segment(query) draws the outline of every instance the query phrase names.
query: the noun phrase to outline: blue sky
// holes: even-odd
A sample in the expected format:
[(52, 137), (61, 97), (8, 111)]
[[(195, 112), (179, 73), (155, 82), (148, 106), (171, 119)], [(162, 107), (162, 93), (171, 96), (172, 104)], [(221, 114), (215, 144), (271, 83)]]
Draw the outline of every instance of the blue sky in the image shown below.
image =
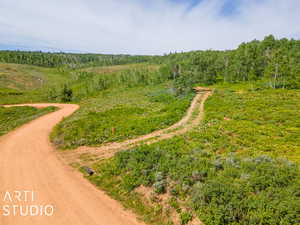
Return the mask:
[[(223, 4), (219, 11), (220, 15), (225, 16), (229, 16), (234, 15), (238, 12), (235, 10), (237, 10), (241, 2), (240, 0), (226, 0), (221, 4)], [(176, 3), (183, 4), (188, 4), (187, 11), (193, 10), (192, 9), (200, 4), (202, 0), (170, 0)]]
[(184, 4), (188, 3), (188, 8), (190, 9), (198, 5), (201, 1), (202, 0), (170, 0), (176, 3), (183, 4)]
[(300, 0), (294, 0), (88, 0), (28, 0), (24, 1), (16, 0), (0, 0), (0, 49), (11, 49), (76, 52), (147, 54), (162, 54), (177, 51), (177, 52), (204, 49), (231, 49), (236, 47), (242, 42), (262, 38), (267, 35), (272, 34), (279, 38), (285, 37), (299, 39), (300, 35)]

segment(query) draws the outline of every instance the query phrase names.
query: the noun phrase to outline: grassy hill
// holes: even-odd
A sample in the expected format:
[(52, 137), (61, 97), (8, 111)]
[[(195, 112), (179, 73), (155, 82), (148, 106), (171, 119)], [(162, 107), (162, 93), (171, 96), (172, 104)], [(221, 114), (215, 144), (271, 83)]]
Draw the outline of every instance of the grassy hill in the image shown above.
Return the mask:
[(128, 207), (132, 208), (146, 221), (150, 224), (173, 224), (176, 220), (183, 224), (193, 219), (198, 218), (206, 224), (297, 224), (299, 220), (298, 213), (300, 205), (300, 200), (298, 195), (300, 182), (299, 164), (300, 146), (300, 122), (299, 118), (300, 100), (299, 92), (294, 90), (254, 90), (251, 85), (244, 85), (217, 86), (214, 95), (207, 100), (205, 107), (206, 118), (201, 125), (184, 135), (150, 145), (143, 146), (117, 154), (114, 158), (93, 164), (98, 175), (88, 178), (95, 184)]
[(67, 82), (69, 77), (64, 75), (57, 69), (44, 68), (35, 66), (24, 65), (16, 64), (0, 64), (0, 88), (8, 88), (16, 90), (23, 91), (38, 89), (45, 87), (62, 83)]
[[(146, 65), (142, 63), (138, 63), (140, 64), (132, 64), (122, 65), (106, 66), (102, 66), (90, 67), (82, 69), (81, 70), (81, 71), (92, 72), (99, 74), (109, 74), (118, 72), (133, 69), (139, 69), (144, 67)], [(155, 70), (159, 69), (159, 65), (151, 64), (147, 67), (150, 68), (151, 70)]]
[[(149, 224), (163, 225), (198, 224), (200, 220), (207, 224), (299, 224), (300, 198), (299, 199), (300, 173), (299, 167), (300, 159), (300, 110), (300, 68), (299, 41), (285, 39), (275, 40), (273, 36), (268, 36), (264, 40), (241, 44), (237, 49), (228, 51), (197, 51), (185, 53), (175, 53), (160, 57), (116, 57), (114, 65), (113, 56), (73, 55), (33, 53), (8, 52), (2, 54), (6, 61), (42, 65), (43, 67), (12, 64), (0, 64), (0, 104), (31, 102), (72, 102), (80, 105), (81, 109), (58, 124), (51, 135), (51, 139), (58, 148), (71, 150), (80, 146), (97, 146), (108, 142), (121, 141), (167, 127), (179, 120), (184, 114), (194, 94), (191, 89), (196, 85), (212, 87), (215, 93), (205, 102), (205, 117), (200, 125), (186, 133), (154, 144), (140, 146), (117, 154), (111, 159), (92, 162), (97, 174), (87, 178), (127, 207), (132, 209), (145, 221)], [(6, 122), (21, 119), (31, 118), (41, 112), (30, 108), (0, 109), (0, 120), (3, 121), (2, 134), (17, 126)]]
[(177, 97), (167, 83), (161, 85), (130, 88), (115, 88), (106, 90), (93, 97), (80, 101), (81, 108), (73, 115), (65, 120), (57, 126), (52, 134), (52, 140), (58, 147), (66, 149), (75, 148), (82, 145), (89, 146), (98, 146), (104, 143), (124, 140), (152, 132), (152, 131), (170, 126), (180, 120), (185, 113), (191, 101), (193, 94)]
[[(121, 65), (106, 67), (99, 67), (83, 69), (73, 69), (47, 68), (34, 66), (11, 64), (0, 64), (0, 66), (6, 74), (0, 81), (1, 91), (1, 98), (0, 102), (5, 104), (35, 102), (61, 102), (65, 84), (72, 92), (72, 102), (79, 104), (81, 107), (75, 114), (65, 120), (56, 127), (51, 137), (52, 141), (60, 148), (69, 149), (84, 145), (99, 145), (108, 142), (119, 141), (149, 133), (155, 130), (167, 127), (178, 121), (184, 114), (190, 103), (193, 93), (185, 95), (177, 96), (170, 81), (159, 70), (160, 66), (144, 64)], [(3, 114), (3, 120), (9, 114)], [(14, 113), (18, 114), (18, 110)]]
[(1, 63), (0, 66), (0, 104), (9, 104), (22, 103), (39, 102), (48, 101), (48, 92), (50, 88), (55, 87), (59, 87), (66, 83), (70, 82), (72, 78), (71, 74), (60, 69), (56, 68), (45, 68), (36, 66), (15, 64), (5, 64)]

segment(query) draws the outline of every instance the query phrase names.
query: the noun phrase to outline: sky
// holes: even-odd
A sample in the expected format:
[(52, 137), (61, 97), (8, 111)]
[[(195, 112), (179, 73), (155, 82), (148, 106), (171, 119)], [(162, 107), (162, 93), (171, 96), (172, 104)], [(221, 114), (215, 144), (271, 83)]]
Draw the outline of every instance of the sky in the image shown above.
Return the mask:
[(197, 50), (216, 49), (220, 50), (236, 48), (240, 43), (256, 39), (260, 40), (271, 33), (278, 38), (300, 38), (300, 0), (0, 0), (0, 49), (15, 50), (30, 50), (103, 53), (108, 54), (139, 54), (148, 55)]

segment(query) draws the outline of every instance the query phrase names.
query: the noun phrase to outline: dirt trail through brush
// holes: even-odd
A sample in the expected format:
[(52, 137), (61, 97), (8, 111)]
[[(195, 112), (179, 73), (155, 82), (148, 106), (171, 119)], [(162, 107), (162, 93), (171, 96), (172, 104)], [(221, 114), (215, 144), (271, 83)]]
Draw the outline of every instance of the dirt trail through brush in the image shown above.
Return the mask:
[[(112, 157), (116, 152), (141, 144), (149, 144), (164, 139), (170, 138), (176, 135), (185, 133), (200, 122), (203, 117), (204, 111), (204, 102), (212, 92), (206, 89), (200, 89), (193, 101), (185, 116), (179, 122), (168, 128), (153, 132), (153, 133), (119, 143), (113, 143), (107, 144), (101, 147), (81, 147), (73, 151), (58, 153), (51, 144), (49, 140), (49, 135), (54, 126), (64, 118), (70, 115), (80, 107), (72, 104), (22, 104), (40, 108), (50, 106), (54, 106), (60, 108), (59, 110), (48, 114), (28, 123), (0, 138), (0, 225), (135, 225), (144, 223), (138, 222), (135, 215), (123, 209), (121, 205), (116, 201), (111, 199), (103, 192), (99, 190), (82, 177), (82, 175), (61, 161), (61, 159), (68, 163), (76, 162), (81, 159), (82, 154), (92, 154), (95, 159)], [(22, 205), (25, 209), (27, 205), (33, 205), (44, 206), (49, 205), (54, 206), (54, 212), (53, 216), (27, 216), (23, 217), (19, 215), (19, 207), (16, 211), (16, 216), (12, 215), (15, 212), (10, 208), (10, 216), (3, 216), (4, 211), (2, 205)], [(3, 195), (7, 192), (12, 193), (15, 191), (33, 191), (35, 195), (34, 201), (25, 201), (23, 195), (20, 202), (16, 197), (12, 203)]]
[(75, 163), (84, 164), (86, 165), (92, 163), (97, 160), (111, 157), (117, 152), (122, 150), (126, 150), (135, 146), (143, 144), (151, 144), (159, 141), (165, 139), (171, 138), (176, 135), (182, 134), (188, 131), (200, 123), (203, 117), (204, 113), (204, 103), (208, 97), (212, 94), (212, 90), (205, 88), (197, 87), (197, 94), (194, 98), (186, 114), (180, 121), (173, 125), (167, 128), (160, 130), (155, 131), (149, 134), (132, 139), (127, 140), (122, 142), (118, 142), (105, 144), (99, 147), (93, 147), (83, 146), (71, 151), (66, 151), (61, 153), (62, 157), (67, 164)]

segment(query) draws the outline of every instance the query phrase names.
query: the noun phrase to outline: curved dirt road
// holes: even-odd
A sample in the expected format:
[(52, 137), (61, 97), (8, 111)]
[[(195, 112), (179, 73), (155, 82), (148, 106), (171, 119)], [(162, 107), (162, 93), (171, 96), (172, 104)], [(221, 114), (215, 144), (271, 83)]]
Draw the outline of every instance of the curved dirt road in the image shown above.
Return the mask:
[(118, 142), (108, 143), (103, 145), (99, 147), (94, 147), (82, 146), (74, 150), (70, 151), (65, 151), (60, 153), (63, 159), (67, 164), (76, 163), (82, 164), (81, 161), (82, 160), (81, 156), (86, 155), (89, 159), (88, 163), (84, 158), (83, 163), (86, 165), (92, 164), (96, 160), (112, 157), (116, 152), (129, 149), (141, 144), (151, 144), (157, 142), (161, 140), (172, 138), (173, 136), (183, 134), (199, 124), (203, 118), (204, 112), (204, 104), (207, 98), (212, 94), (213, 90), (206, 88), (201, 87), (197, 87), (197, 93), (192, 102), (185, 116), (179, 121), (173, 125), (169, 127), (159, 130), (154, 131), (154, 132), (131, 139), (126, 140), (122, 142)]
[[(78, 105), (60, 104), (29, 104), (36, 107), (55, 106), (60, 108), (58, 111), (48, 114), (28, 123), (0, 138), (0, 225), (131, 225), (144, 224), (137, 221), (135, 215), (124, 210), (120, 204), (106, 195), (101, 191), (97, 189), (80, 175), (64, 164), (59, 160), (49, 141), (49, 135), (54, 125), (58, 123), (62, 118), (68, 116), (78, 109)], [(55, 208), (53, 216), (20, 216), (20, 206), (23, 206), (23, 215), (26, 215), (26, 206), (35, 205), (41, 206), (51, 205)], [(28, 197), (26, 202), (24, 192), (21, 196), (11, 196), (12, 198), (5, 197), (5, 192), (13, 195), (14, 191), (34, 191), (34, 197), (32, 202)], [(9, 205), (9, 216), (3, 216), (8, 212), (3, 210), (3, 205)], [(14, 212), (11, 205), (17, 205)]]
[[(49, 135), (53, 127), (65, 117), (70, 115), (80, 107), (76, 105), (66, 104), (23, 104), (31, 106), (38, 107), (57, 106), (59, 110), (41, 117), (7, 134), (0, 138), (0, 225), (135, 225), (144, 223), (138, 222), (134, 214), (124, 210), (120, 204), (106, 195), (91, 184), (78, 173), (59, 160), (62, 156), (67, 163), (69, 158), (73, 162), (83, 153), (95, 153), (105, 158), (110, 157), (116, 152), (141, 143), (145, 143), (149, 144), (160, 140), (170, 138), (175, 135), (185, 133), (200, 122), (203, 117), (205, 100), (211, 95), (212, 91), (199, 89), (203, 92), (197, 94), (186, 114), (181, 120), (172, 126), (137, 138), (118, 143), (111, 143), (98, 148), (83, 147), (71, 152), (67, 154), (55, 152), (53, 147), (49, 141)], [(24, 207), (22, 212), (26, 215), (26, 207), (31, 205), (44, 207), (50, 205), (54, 207), (54, 216), (20, 216), (20, 206)], [(34, 191), (34, 201), (31, 201), (31, 197), (25, 201), (24, 191)], [(8, 212), (3, 210), (3, 205), (8, 205), (11, 216), (3, 216), (3, 213)], [(14, 191), (23, 191), (21, 196), (13, 198)], [(8, 192), (11, 195), (13, 202), (4, 194)], [(15, 213), (12, 207), (14, 205), (17, 206)]]

